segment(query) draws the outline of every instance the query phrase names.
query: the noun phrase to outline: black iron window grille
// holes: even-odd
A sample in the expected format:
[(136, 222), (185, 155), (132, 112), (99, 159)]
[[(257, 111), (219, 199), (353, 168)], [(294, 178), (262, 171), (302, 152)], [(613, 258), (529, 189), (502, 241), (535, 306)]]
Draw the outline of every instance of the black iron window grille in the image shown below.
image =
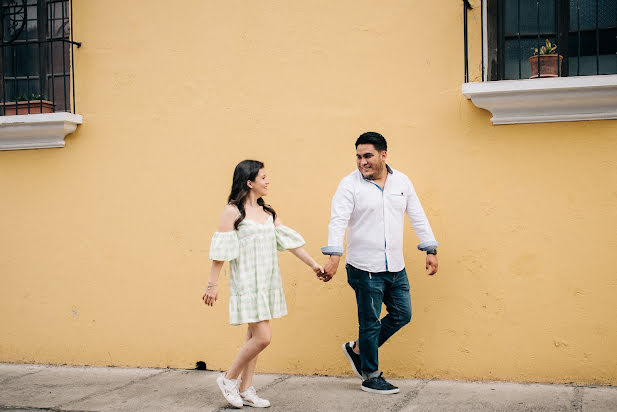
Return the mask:
[(75, 112), (75, 97), (73, 59), (73, 46), (80, 47), (80, 43), (73, 41), (72, 18), (72, 4), (70, 0), (0, 0), (0, 115), (14, 115), (59, 112)]
[[(486, 39), (483, 30), (482, 43), (482, 78), (488, 80), (521, 79), (533, 77), (576, 76), (612, 74), (617, 74), (617, 0), (481, 0), (482, 18), (486, 25)], [(465, 55), (465, 81), (468, 81), (467, 10), (471, 8), (467, 0), (463, 0), (464, 7)], [(533, 58), (535, 48), (540, 51), (541, 57)], [(554, 69), (549, 62), (551, 54), (554, 62)], [(542, 45), (547, 53), (542, 55)], [(548, 41), (552, 47), (548, 47)]]

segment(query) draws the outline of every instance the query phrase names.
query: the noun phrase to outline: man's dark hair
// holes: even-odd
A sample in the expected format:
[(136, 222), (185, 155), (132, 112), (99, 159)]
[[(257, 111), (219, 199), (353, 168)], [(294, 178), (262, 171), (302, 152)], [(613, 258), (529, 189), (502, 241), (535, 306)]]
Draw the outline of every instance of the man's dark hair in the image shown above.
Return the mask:
[(380, 134), (376, 132), (366, 132), (361, 135), (357, 138), (355, 145), (356, 149), (360, 144), (372, 144), (377, 151), (387, 151), (387, 143), (385, 138)]

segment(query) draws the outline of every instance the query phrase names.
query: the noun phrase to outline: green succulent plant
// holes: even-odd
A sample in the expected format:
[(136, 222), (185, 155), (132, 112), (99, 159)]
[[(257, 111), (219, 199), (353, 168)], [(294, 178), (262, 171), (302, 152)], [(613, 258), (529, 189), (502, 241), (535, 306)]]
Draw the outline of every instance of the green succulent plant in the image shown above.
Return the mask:
[(37, 100), (41, 100), (42, 98), (43, 97), (39, 94), (36, 94), (32, 93), (29, 98), (26, 94), (19, 95), (17, 98), (17, 101)]
[(557, 46), (556, 44), (552, 44), (547, 38), (545, 41), (545, 45), (543, 46), (538, 50), (538, 48), (534, 48), (534, 56), (538, 55), (545, 55), (556, 54), (557, 52)]

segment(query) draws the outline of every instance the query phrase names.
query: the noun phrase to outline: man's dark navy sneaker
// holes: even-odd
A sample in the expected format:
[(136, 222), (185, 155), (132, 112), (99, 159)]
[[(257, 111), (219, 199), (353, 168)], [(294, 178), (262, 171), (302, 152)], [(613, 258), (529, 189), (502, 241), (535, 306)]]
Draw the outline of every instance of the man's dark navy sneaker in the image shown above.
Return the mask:
[(342, 348), (345, 355), (348, 359), (355, 374), (361, 379), (362, 379), (360, 355), (356, 354), (353, 350), (355, 343), (354, 341), (351, 341), (343, 344)]
[(373, 393), (386, 394), (393, 394), (399, 392), (399, 388), (387, 382), (382, 376), (383, 373), (380, 373), (380, 375), (363, 381), (361, 388), (364, 391)]

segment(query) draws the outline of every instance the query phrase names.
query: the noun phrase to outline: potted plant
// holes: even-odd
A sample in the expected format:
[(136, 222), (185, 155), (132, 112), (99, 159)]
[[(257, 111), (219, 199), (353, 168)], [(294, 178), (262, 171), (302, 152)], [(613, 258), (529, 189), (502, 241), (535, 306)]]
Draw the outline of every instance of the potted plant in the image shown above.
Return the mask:
[[(559, 77), (561, 65), (563, 58), (563, 56), (557, 54), (557, 44), (552, 44), (547, 38), (545, 41), (545, 45), (538, 50), (538, 48), (534, 48), (534, 55), (529, 58), (531, 69), (531, 74), (530, 78), (534, 78)], [(538, 63), (540, 66), (538, 69)]]
[(16, 101), (12, 101), (0, 103), (0, 105), (3, 109), (4, 115), (20, 115), (29, 114), (52, 113), (54, 112), (54, 103), (37, 94), (32, 94), (29, 99), (27, 95), (21, 95), (17, 97)]

